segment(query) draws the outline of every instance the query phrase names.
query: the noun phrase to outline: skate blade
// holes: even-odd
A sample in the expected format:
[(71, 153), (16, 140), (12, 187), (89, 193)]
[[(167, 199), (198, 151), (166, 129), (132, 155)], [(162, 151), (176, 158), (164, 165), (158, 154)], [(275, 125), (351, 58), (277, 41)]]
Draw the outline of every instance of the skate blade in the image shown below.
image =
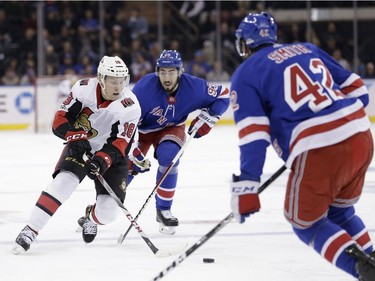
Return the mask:
[(166, 235), (174, 235), (176, 231), (176, 226), (166, 226), (161, 223), (159, 223), (159, 232)]
[(17, 255), (26, 253), (25, 249), (19, 245), (17, 244), (13, 247), (12, 252), (14, 255)]

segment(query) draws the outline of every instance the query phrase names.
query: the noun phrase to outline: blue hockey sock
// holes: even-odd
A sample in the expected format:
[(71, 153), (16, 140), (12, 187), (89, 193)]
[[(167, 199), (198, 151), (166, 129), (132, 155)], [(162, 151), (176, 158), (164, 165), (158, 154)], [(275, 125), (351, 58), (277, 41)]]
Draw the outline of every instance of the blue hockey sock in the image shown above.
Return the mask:
[(369, 254), (373, 251), (373, 247), (370, 236), (363, 221), (355, 214), (355, 210), (353, 206), (349, 207), (341, 208), (334, 207), (330, 207), (328, 214), (329, 220), (338, 225), (346, 231), (362, 248), (365, 252)]
[[(179, 159), (171, 169), (158, 189), (155, 196), (156, 200), (156, 208), (163, 210), (169, 210), (172, 206), (175, 189), (177, 184)], [(178, 152), (180, 148), (175, 142), (169, 141), (164, 142), (160, 143), (156, 150), (156, 156), (158, 160), (159, 165), (156, 180), (159, 181)]]
[(339, 226), (331, 222), (328, 218), (324, 218), (315, 223), (310, 227), (306, 229), (301, 229), (293, 228), (294, 231), (303, 242), (310, 246), (323, 257), (332, 264), (357, 278), (359, 278), (355, 268), (356, 260), (346, 254), (345, 249), (354, 242), (349, 234)]

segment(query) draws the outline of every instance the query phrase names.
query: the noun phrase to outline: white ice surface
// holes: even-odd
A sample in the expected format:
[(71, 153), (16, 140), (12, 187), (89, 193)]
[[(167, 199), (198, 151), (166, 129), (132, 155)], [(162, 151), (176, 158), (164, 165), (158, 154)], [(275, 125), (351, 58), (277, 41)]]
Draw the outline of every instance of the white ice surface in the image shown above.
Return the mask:
[[(129, 222), (122, 212), (114, 223), (100, 227), (98, 235), (92, 244), (84, 244), (80, 233), (76, 232), (78, 218), (82, 215), (87, 204), (93, 203), (95, 194), (92, 182), (86, 178), (69, 200), (64, 203), (40, 234), (27, 254), (15, 256), (11, 252), (15, 237), (27, 222), (30, 212), (41, 192), (51, 180), (51, 174), (61, 151), (62, 141), (51, 134), (34, 134), (14, 132), (0, 132), (0, 280), (7, 281), (35, 280), (62, 281), (88, 280), (93, 281), (115, 280), (138, 281), (150, 281), (180, 256), (157, 258), (133, 228), (122, 245), (117, 245), (117, 238), (129, 227)], [(283, 216), (283, 198), (288, 172), (287, 170), (261, 194), (262, 210), (242, 224), (231, 222), (165, 276), (162, 280), (169, 281), (213, 280), (218, 281), (284, 280), (293, 281), (347, 281), (355, 279), (332, 266), (311, 249), (298, 240)], [(187, 148), (180, 165), (179, 180), (172, 211), (181, 220), (175, 236), (166, 236), (159, 233), (155, 217), (155, 203), (153, 197), (138, 221), (140, 226), (156, 246), (162, 249), (188, 242), (187, 250), (229, 213), (229, 180), (233, 172), (238, 172), (239, 158), (237, 143), (237, 132), (234, 126), (216, 126), (208, 136), (193, 140)], [(156, 160), (151, 159), (153, 166), (149, 173), (137, 176), (129, 187), (125, 206), (135, 216), (155, 185)], [(361, 200), (356, 206), (357, 212), (365, 221), (373, 239), (375, 235), (374, 203), (375, 199), (375, 171), (373, 162), (369, 171)], [(270, 148), (264, 170), (263, 182), (283, 165)], [(214, 258), (216, 263), (206, 264), (201, 261), (204, 257)]]

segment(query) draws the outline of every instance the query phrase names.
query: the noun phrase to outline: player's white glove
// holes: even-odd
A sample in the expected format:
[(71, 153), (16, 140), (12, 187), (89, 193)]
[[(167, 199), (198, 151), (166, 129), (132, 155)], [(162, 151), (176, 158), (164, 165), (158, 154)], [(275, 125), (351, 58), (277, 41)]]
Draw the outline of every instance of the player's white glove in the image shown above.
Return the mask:
[(245, 222), (245, 219), (254, 213), (260, 211), (260, 202), (258, 194), (259, 184), (257, 181), (245, 180), (240, 181), (238, 176), (234, 175), (231, 184), (231, 194), (232, 192), (231, 201), (231, 208), (235, 218), (237, 222), (241, 223)]
[(137, 146), (133, 151), (132, 156), (133, 157), (130, 157), (129, 173), (133, 175), (137, 175), (138, 173), (142, 173), (146, 172), (150, 170), (151, 164), (149, 160), (144, 158), (144, 156)]
[(212, 116), (208, 113), (207, 109), (202, 109), (199, 115), (192, 121), (187, 133), (191, 134), (195, 128), (197, 130), (195, 135), (194, 138), (199, 138), (209, 133), (209, 132), (213, 127), (219, 119), (219, 117), (213, 116)]

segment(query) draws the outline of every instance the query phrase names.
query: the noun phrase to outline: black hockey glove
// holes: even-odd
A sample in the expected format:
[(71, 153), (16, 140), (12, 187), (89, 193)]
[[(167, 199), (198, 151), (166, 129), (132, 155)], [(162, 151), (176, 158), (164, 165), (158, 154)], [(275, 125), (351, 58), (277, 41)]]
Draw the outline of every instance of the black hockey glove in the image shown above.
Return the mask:
[(78, 129), (68, 130), (65, 136), (66, 143), (68, 147), (68, 152), (70, 156), (80, 157), (81, 156), (86, 153), (90, 153), (91, 149), (91, 146), (88, 140), (88, 136), (86, 132), (84, 130), (80, 129)]
[(92, 180), (96, 179), (98, 174), (99, 174), (103, 175), (107, 169), (111, 166), (112, 161), (110, 157), (106, 154), (100, 151), (95, 154), (95, 155), (92, 159), (92, 160), (88, 162), (88, 169), (87, 176)]

